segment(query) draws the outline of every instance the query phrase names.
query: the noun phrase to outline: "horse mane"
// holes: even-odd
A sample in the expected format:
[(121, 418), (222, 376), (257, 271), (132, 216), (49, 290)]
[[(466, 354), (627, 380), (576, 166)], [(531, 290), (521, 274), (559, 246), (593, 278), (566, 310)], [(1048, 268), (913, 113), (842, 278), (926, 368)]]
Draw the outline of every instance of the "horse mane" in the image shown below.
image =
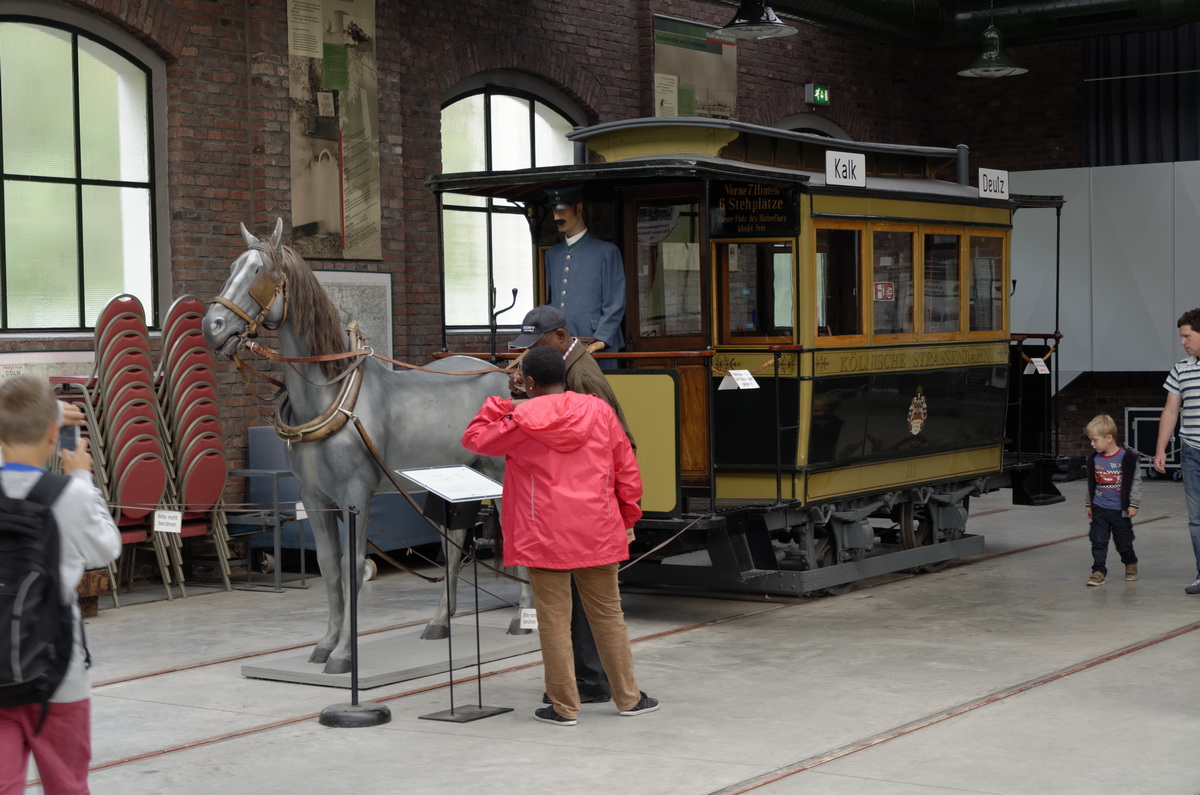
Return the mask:
[[(340, 314), (309, 266), (295, 250), (285, 245), (280, 247), (284, 267), (287, 273), (289, 286), (288, 313), (294, 328), (306, 340), (310, 355), (320, 355), (345, 351), (344, 331), (341, 327)], [(321, 369), (327, 378), (335, 377), (346, 365), (342, 360), (320, 362)]]

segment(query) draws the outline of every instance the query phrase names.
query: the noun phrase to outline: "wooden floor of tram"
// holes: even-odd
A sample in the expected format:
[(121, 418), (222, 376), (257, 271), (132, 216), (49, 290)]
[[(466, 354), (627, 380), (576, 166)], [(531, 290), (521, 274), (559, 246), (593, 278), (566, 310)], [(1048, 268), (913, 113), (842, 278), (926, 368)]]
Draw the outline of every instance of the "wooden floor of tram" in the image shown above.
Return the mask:
[[(531, 719), (544, 687), (538, 652), (485, 664), (481, 700), (515, 711), (463, 725), (418, 719), (450, 706), (445, 674), (364, 691), (360, 698), (388, 705), (392, 722), (374, 728), (326, 728), (315, 717), (323, 707), (348, 700), (347, 691), (243, 678), (241, 666), (309, 649), (324, 627), (325, 595), (318, 579), (305, 590), (194, 594), (187, 599), (103, 609), (87, 626), (94, 667), (92, 791), (98, 795), (232, 792), (497, 793), (859, 793), (905, 795), (944, 793), (1195, 793), (1200, 791), (1200, 700), (1193, 695), (1200, 649), (1200, 598), (1182, 590), (1195, 577), (1181, 484), (1149, 480), (1136, 527), (1141, 579), (1128, 583), (1113, 552), (1107, 585), (1085, 587), (1091, 565), (1081, 481), (1062, 485), (1067, 502), (1046, 508), (1012, 507), (1005, 491), (973, 502), (968, 531), (986, 536), (986, 553), (936, 574), (888, 576), (835, 598), (754, 600), (627, 592), (625, 602), (640, 686), (663, 703), (658, 713), (621, 718), (611, 703), (583, 707), (577, 727), (551, 726)], [(407, 631), (431, 615), (441, 587), (386, 570), (365, 586), (359, 628), (373, 638)], [(512, 584), (483, 579), (485, 610), (515, 596)], [(455, 686), (457, 703), (476, 703), (477, 683)], [(469, 643), (466, 614), (456, 625), (456, 642)], [(475, 602), (465, 585), (458, 604), (465, 615)]]

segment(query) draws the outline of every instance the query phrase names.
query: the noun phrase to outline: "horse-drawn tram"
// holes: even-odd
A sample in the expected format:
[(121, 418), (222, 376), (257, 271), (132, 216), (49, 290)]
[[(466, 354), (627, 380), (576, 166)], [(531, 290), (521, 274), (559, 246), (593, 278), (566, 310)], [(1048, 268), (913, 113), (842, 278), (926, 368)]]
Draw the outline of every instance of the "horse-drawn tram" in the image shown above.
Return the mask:
[[(966, 150), (859, 143), (715, 119), (641, 119), (578, 129), (568, 136), (603, 157), (603, 163), (433, 176), (428, 183), (443, 203), (461, 202), (461, 195), (505, 200), (523, 206), (532, 231), (537, 304), (547, 301), (544, 254), (557, 241), (545, 191), (582, 184), (589, 231), (621, 249), (626, 275), (625, 351), (598, 356), (619, 359), (622, 369), (607, 372), (635, 435), (646, 491), (625, 582), (765, 593), (838, 592), (858, 580), (897, 570), (935, 570), (949, 560), (983, 551), (983, 538), (965, 533), (970, 496), (1012, 486), (1016, 503), (1060, 502), (1047, 474), (1052, 457), (1006, 452), (1006, 425), (1020, 408), (1009, 404), (1013, 373), (1009, 318), (1010, 233), (1017, 208), (1061, 205), (1058, 197), (985, 197), (967, 182)], [(945, 169), (956, 181), (934, 178)]]

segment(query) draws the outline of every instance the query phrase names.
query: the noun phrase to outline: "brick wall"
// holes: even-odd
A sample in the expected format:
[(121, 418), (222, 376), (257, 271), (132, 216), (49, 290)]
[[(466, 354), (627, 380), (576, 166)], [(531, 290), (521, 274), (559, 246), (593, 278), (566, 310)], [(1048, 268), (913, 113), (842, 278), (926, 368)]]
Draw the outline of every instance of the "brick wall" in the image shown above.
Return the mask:
[(1120, 442), (1125, 443), (1125, 409), (1132, 407), (1163, 407), (1166, 393), (1162, 386), (1167, 374), (1165, 370), (1160, 372), (1116, 373), (1085, 373), (1063, 389), (1059, 397), (1060, 427), (1060, 451), (1068, 455), (1091, 453), (1085, 429), (1088, 422), (1098, 414), (1107, 414), (1113, 417), (1120, 431)]

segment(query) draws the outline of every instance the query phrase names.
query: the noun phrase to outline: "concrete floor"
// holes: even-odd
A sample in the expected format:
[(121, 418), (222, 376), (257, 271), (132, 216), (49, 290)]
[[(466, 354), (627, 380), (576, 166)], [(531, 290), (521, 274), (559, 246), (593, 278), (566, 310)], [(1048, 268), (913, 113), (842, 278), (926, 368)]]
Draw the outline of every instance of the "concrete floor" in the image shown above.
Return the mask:
[[(498, 793), (721, 793), (919, 795), (927, 793), (1200, 793), (1200, 701), (1194, 691), (1200, 643), (1200, 598), (1182, 592), (1194, 577), (1182, 489), (1176, 482), (1149, 481), (1136, 528), (1142, 579), (1128, 584), (1113, 553), (1107, 585), (1085, 588), (1091, 562), (1079, 482), (1063, 485), (1067, 503), (1047, 508), (1012, 507), (1006, 491), (973, 502), (969, 531), (986, 536), (986, 553), (936, 574), (893, 577), (833, 598), (746, 600), (626, 593), (625, 601), (640, 685), (664, 704), (659, 713), (620, 718), (611, 704), (585, 706), (576, 727), (554, 727), (531, 719), (544, 686), (537, 652), (484, 665), (483, 704), (514, 707), (511, 713), (459, 725), (417, 719), (450, 706), (445, 674), (363, 691), (361, 699), (387, 704), (392, 722), (373, 728), (331, 729), (314, 717), (323, 707), (348, 700), (347, 691), (242, 678), (241, 665), (292, 654), (316, 641), (324, 625), (325, 597), (318, 579), (308, 591), (216, 593), (101, 612), (87, 627), (95, 663), (93, 793), (127, 795), (214, 792), (409, 793), (491, 791)], [(402, 573), (386, 572), (364, 588), (359, 629), (384, 638), (431, 616), (439, 589)], [(475, 682), (455, 687), (456, 704), (475, 703)], [(504, 599), (516, 597), (511, 583), (483, 583)], [(459, 604), (465, 611), (474, 601), (465, 590)], [(466, 624), (454, 636), (469, 643)]]

